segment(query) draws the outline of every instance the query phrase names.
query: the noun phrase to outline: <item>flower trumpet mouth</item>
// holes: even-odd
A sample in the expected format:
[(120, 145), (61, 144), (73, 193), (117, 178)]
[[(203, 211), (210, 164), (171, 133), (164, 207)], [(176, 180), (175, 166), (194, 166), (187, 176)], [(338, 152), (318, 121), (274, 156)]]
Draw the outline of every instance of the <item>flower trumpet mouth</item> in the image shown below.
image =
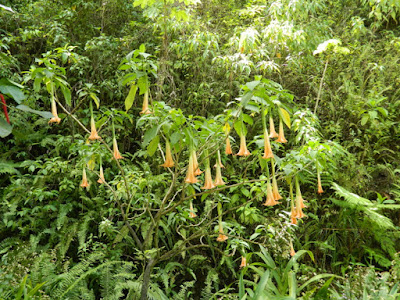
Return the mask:
[(51, 111), (53, 116), (49, 121), (48, 123), (51, 124), (51, 123), (55, 123), (59, 124), (61, 121), (61, 120), (58, 116), (57, 112), (57, 108), (56, 103), (54, 99), (52, 99), (51, 104)]
[(215, 186), (212, 180), (211, 171), (210, 167), (208, 166), (205, 171), (205, 179), (204, 186), (200, 188), (202, 189), (206, 189), (206, 190), (215, 188)]
[(275, 127), (274, 122), (272, 117), (271, 116), (269, 120), (270, 124), (270, 133), (269, 138), (277, 138), (278, 136), (278, 135), (275, 130)]
[(89, 137), (89, 140), (97, 140), (102, 138), (98, 135), (98, 133), (96, 129), (95, 122), (93, 117), (91, 117), (91, 133)]
[(189, 161), (187, 173), (185, 180), (186, 183), (191, 183), (193, 184), (198, 182), (198, 181), (194, 173), (194, 166), (193, 157), (193, 153), (191, 153), (189, 159)]
[(114, 136), (113, 141), (113, 155), (114, 159), (118, 160), (119, 159), (123, 159), (123, 158), (119, 151), (116, 139)]
[(174, 166), (174, 162), (172, 156), (171, 147), (169, 142), (167, 140), (166, 145), (165, 163), (160, 166), (167, 168), (168, 166), (169, 168)]
[(83, 182), (79, 185), (82, 187), (86, 187), (87, 189), (90, 185), (87, 179), (86, 170), (87, 169), (83, 168), (82, 181)]
[(280, 121), (279, 126), (279, 135), (277, 140), (276, 141), (276, 142), (283, 143), (287, 143), (287, 141), (284, 135), (283, 123), (281, 119)]
[(152, 113), (149, 108), (148, 96), (148, 92), (145, 92), (144, 97), (142, 109), (143, 110), (139, 113), (142, 114), (150, 114)]
[(251, 155), (251, 152), (247, 150), (245, 135), (243, 134), (241, 134), (240, 139), (240, 147), (239, 152), (235, 155), (240, 156), (247, 156)]

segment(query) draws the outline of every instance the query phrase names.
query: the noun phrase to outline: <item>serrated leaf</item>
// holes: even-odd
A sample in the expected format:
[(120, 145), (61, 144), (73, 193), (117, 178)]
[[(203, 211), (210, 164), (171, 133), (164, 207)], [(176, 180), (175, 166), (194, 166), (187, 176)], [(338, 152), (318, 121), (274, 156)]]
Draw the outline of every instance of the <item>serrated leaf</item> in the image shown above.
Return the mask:
[(150, 143), (147, 148), (147, 152), (149, 156), (153, 156), (157, 149), (159, 142), (159, 136), (157, 135)]
[(135, 97), (138, 87), (136, 85), (132, 84), (130, 90), (126, 99), (125, 100), (125, 108), (127, 112), (132, 106), (135, 99)]
[(289, 129), (291, 128), (291, 122), (289, 113), (284, 109), (280, 107), (280, 114), (282, 118), (282, 119)]

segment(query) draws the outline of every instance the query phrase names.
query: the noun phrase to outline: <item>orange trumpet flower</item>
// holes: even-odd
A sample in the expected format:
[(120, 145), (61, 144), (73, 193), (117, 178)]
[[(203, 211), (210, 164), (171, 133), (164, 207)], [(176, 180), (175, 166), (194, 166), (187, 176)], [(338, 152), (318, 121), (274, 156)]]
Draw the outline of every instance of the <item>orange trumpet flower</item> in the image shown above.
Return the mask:
[(51, 110), (53, 117), (49, 120), (48, 124), (55, 123), (59, 124), (61, 121), (61, 120), (58, 116), (57, 112), (57, 108), (56, 103), (54, 99), (52, 99), (51, 102)]
[(221, 165), (222, 165), (220, 161), (220, 153), (218, 149), (218, 157), (215, 167), (216, 165), (216, 174), (214, 183), (216, 187), (217, 186), (225, 185), (226, 183), (223, 181), (221, 173)]
[(193, 153), (194, 152), (192, 152), (189, 157), (189, 161), (187, 173), (185, 180), (186, 183), (197, 183), (198, 181), (196, 177), (195, 178), (194, 170)]
[(99, 179), (96, 181), (101, 184), (105, 183), (105, 181), (103, 169), (102, 165), (100, 165), (100, 168)]
[(229, 136), (226, 138), (226, 141), (225, 154), (228, 155), (233, 153), (231, 147)]
[(92, 114), (91, 119), (91, 133), (89, 137), (89, 140), (94, 140), (101, 139), (101, 137), (99, 136), (95, 126), (95, 122)]
[(172, 157), (171, 148), (170, 144), (168, 140), (166, 140), (166, 145), (165, 160), (164, 164), (161, 165), (162, 167), (169, 168), (174, 166), (174, 162)]
[(144, 95), (142, 110), (140, 113), (141, 114), (150, 114), (152, 113), (149, 108), (148, 105), (149, 107), (148, 98), (148, 91), (146, 91)]
[(291, 214), (290, 216), (291, 220), (291, 224), (292, 224), (296, 225), (297, 223), (297, 213), (296, 209), (293, 205), (293, 204), (292, 202), (291, 209)]
[(271, 182), (270, 184), (270, 180), (268, 177), (267, 184), (267, 197), (266, 202), (262, 205), (267, 206), (273, 206), (279, 203), (277, 201), (276, 202), (272, 191)]
[(245, 267), (248, 266), (247, 260), (245, 256), (242, 256), (241, 259), (240, 269)]
[(91, 185), (88, 182), (86, 173), (86, 169), (84, 166), (83, 170), (82, 179), (82, 183), (80, 185), (81, 187), (85, 187), (87, 188)]
[(190, 211), (189, 216), (190, 218), (194, 218), (198, 216), (195, 214), (193, 206), (192, 201), (190, 201)]
[(113, 155), (114, 159), (118, 160), (119, 159), (123, 159), (123, 158), (118, 149), (117, 141), (116, 140), (115, 135), (113, 138)]
[(240, 138), (240, 147), (239, 152), (235, 155), (240, 156), (248, 156), (252, 154), (248, 151), (246, 144), (245, 134), (241, 133)]
[(320, 173), (318, 169), (317, 168), (317, 173), (318, 189), (318, 194), (322, 194), (324, 192), (322, 188)]
[(225, 235), (223, 229), (223, 227), (220, 221), (219, 228), (219, 235), (216, 240), (219, 242), (223, 242), (227, 240), (228, 238), (229, 237)]
[(290, 255), (293, 257), (296, 253), (293, 247), (293, 245), (291, 241), (289, 242), (290, 248)]
[(264, 134), (264, 154), (262, 158), (266, 159), (275, 157), (274, 156), (272, 150), (268, 133), (267, 129), (265, 127)]
[(284, 134), (283, 123), (282, 119), (280, 119), (279, 128), (279, 135), (277, 140), (275, 141), (281, 143), (285, 143), (288, 141), (285, 138)]
[(215, 186), (212, 180), (211, 171), (211, 169), (209, 165), (207, 165), (205, 172), (205, 179), (204, 186), (200, 188), (202, 189), (206, 189), (206, 190), (215, 188)]
[(274, 161), (275, 160), (271, 159), (272, 177), (272, 191), (274, 199), (274, 200), (278, 200), (282, 199), (281, 195), (279, 193), (277, 182), (275, 174), (275, 168)]
[(304, 204), (304, 200), (302, 197), (299, 184), (297, 177), (296, 178), (296, 218), (301, 218), (305, 217), (305, 215), (302, 210), (302, 209), (306, 207)]
[(270, 128), (270, 133), (269, 137), (272, 138), (277, 138), (278, 136), (278, 135), (275, 130), (274, 122), (272, 117), (269, 118)]
[(194, 171), (194, 175), (197, 176), (203, 173), (204, 172), (200, 170), (198, 162), (196, 152), (194, 148), (192, 151), (193, 157), (193, 161), (194, 167), (193, 165)]

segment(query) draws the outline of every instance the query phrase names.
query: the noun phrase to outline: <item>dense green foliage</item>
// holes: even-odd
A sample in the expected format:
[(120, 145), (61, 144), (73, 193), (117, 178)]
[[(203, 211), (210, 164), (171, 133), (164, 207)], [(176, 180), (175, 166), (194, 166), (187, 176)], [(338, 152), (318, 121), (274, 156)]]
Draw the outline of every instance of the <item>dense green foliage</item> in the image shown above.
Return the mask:
[[(0, 92), (6, 99), (10, 122), (0, 112), (0, 299), (400, 299), (399, 215), (400, 201), (400, 26), (400, 4), (395, 0), (241, 0), (237, 1), (155, 0), (12, 0), (0, 5)], [(287, 144), (270, 140), (274, 158), (263, 158), (269, 116), (286, 133)], [(220, 155), (224, 167), (222, 173), (225, 184), (207, 190), (207, 169), (214, 171)], [(198, 175), (198, 183), (187, 183), (195, 153), (204, 175)], [(241, 152), (244, 136), (251, 155), (244, 157), (224, 154), (227, 137), (235, 153)], [(266, 205), (271, 187), (270, 179), (279, 186), (280, 204)], [(172, 151), (173, 167), (161, 167), (168, 153), (167, 142)], [(305, 218), (298, 215), (301, 192), (306, 201)], [(101, 138), (91, 139), (95, 125)], [(116, 159), (116, 142), (124, 159)], [(104, 173), (103, 183), (96, 183), (102, 169)], [(85, 187), (86, 174), (90, 185)]]

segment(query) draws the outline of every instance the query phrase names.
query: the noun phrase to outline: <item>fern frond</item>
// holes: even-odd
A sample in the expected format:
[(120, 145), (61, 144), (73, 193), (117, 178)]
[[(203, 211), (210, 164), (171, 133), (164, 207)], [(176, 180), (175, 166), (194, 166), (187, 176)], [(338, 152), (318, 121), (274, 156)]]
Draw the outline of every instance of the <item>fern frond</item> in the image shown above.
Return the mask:
[(4, 161), (0, 161), (0, 174), (20, 174), (20, 173), (16, 168), (20, 165), (12, 162)]
[(331, 199), (335, 204), (357, 210), (363, 212), (370, 222), (377, 227), (384, 229), (393, 229), (394, 227), (393, 222), (387, 217), (377, 212), (378, 208), (376, 205), (369, 200), (360, 196), (350, 192), (333, 182), (332, 186), (335, 191), (336, 189), (336, 194), (340, 196), (345, 199), (345, 204), (343, 201)]

